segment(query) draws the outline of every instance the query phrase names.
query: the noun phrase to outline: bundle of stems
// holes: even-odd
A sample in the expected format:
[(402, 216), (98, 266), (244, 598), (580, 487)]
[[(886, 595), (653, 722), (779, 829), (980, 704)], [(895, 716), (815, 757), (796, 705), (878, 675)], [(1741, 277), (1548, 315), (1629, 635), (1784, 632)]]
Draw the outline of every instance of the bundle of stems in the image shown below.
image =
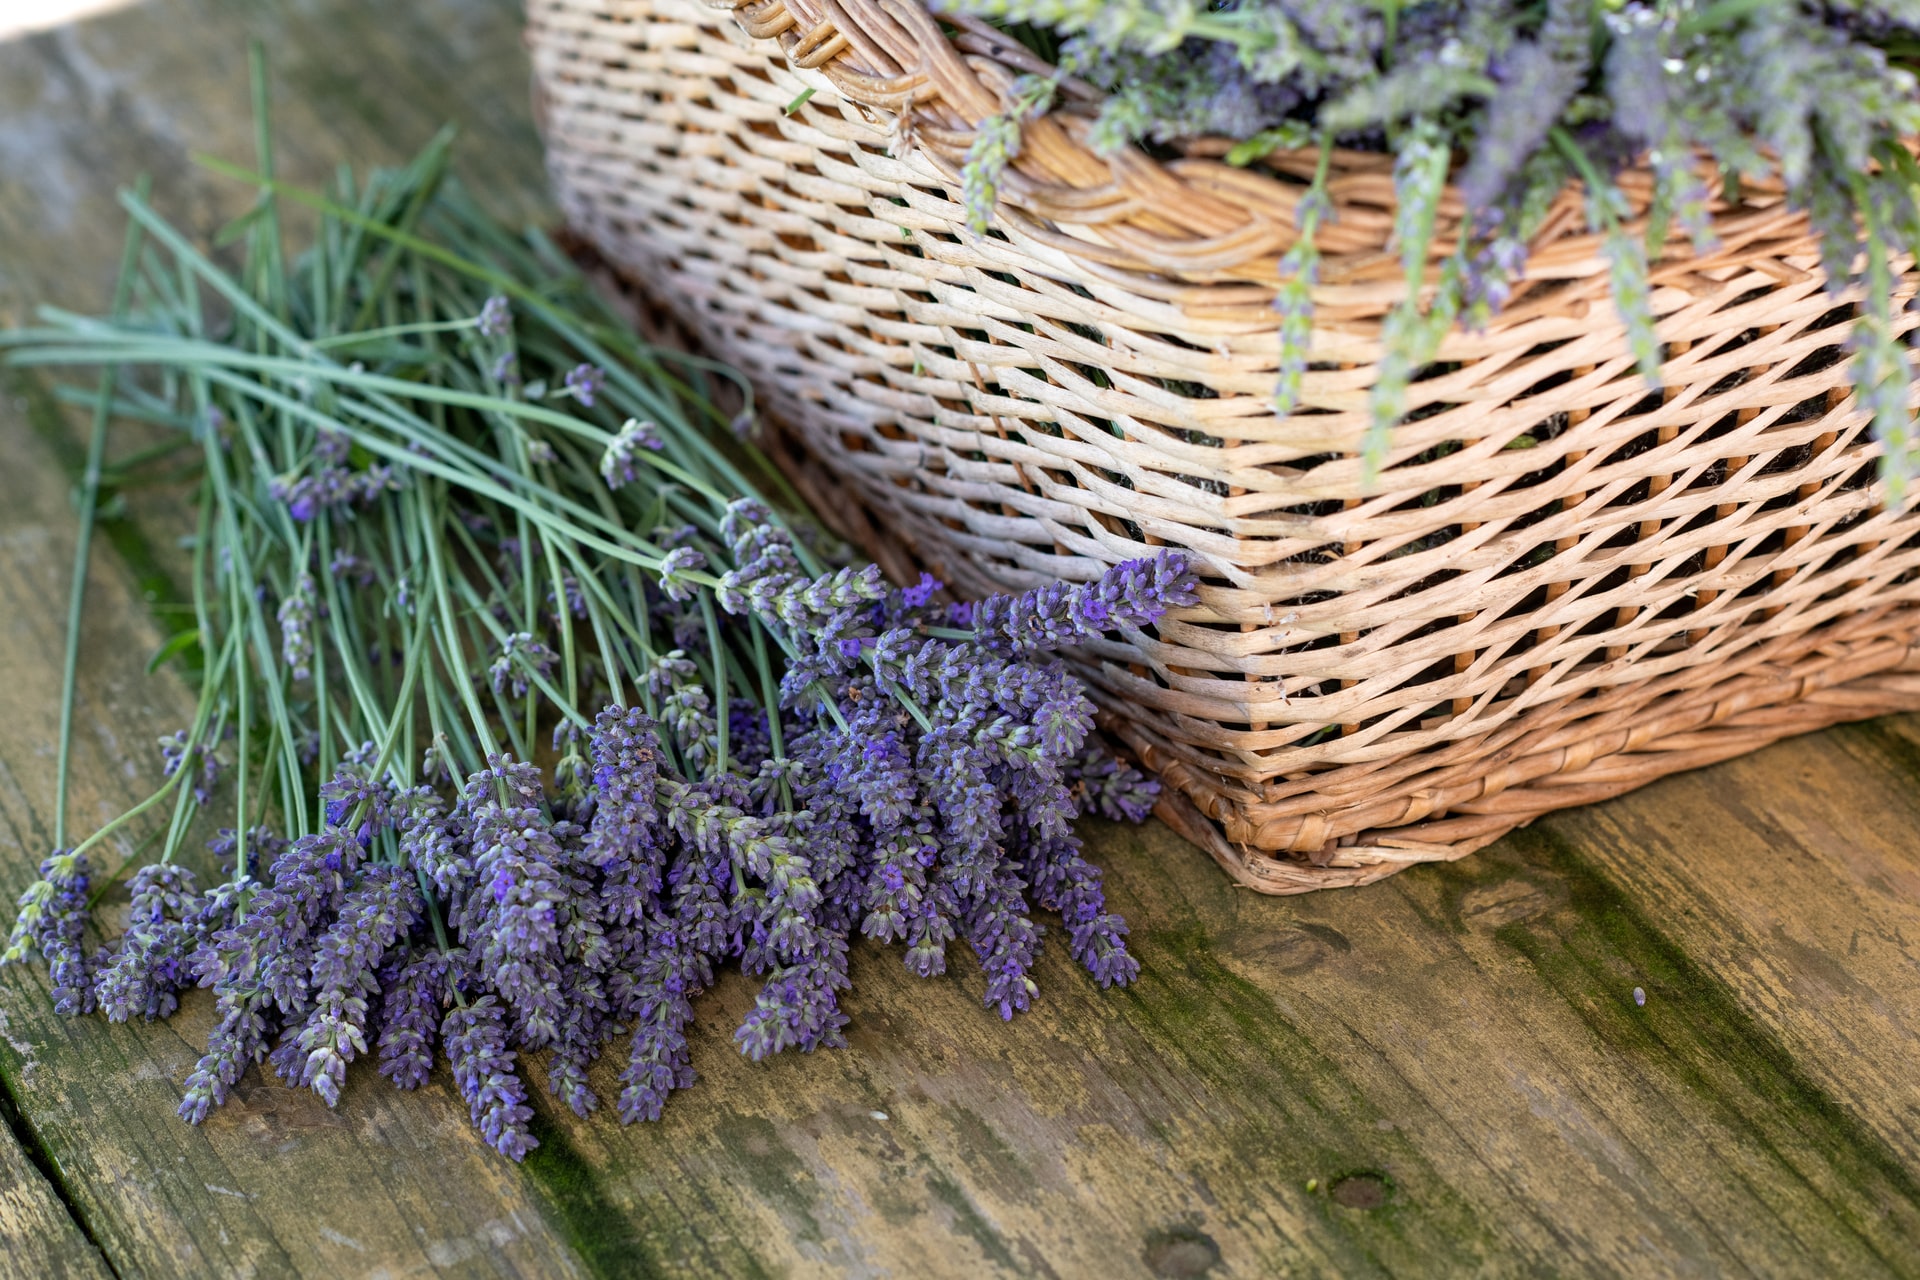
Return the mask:
[[(79, 638), (85, 547), (113, 422), (136, 421), (162, 441), (114, 464), (118, 476), (189, 464), (197, 477), (190, 622), (162, 651), (199, 685), (192, 722), (162, 742), (167, 777), (154, 795), (69, 847), (64, 820), (75, 661), (70, 651), (62, 725), (58, 846), (21, 902), (6, 960), (42, 953), (63, 1011), (166, 1017), (191, 984), (213, 987), (219, 1020), (180, 1109), (196, 1122), (259, 1060), (335, 1102), (350, 1061), (377, 1048), (381, 1071), (405, 1088), (425, 1080), (440, 1045), (486, 1139), (515, 1159), (535, 1144), (516, 1051), (547, 1050), (548, 1087), (582, 1115), (598, 1104), (586, 1068), (615, 1036), (631, 1036), (618, 1107), (623, 1119), (657, 1118), (667, 1093), (692, 1081), (685, 1031), (693, 999), (729, 959), (767, 980), (736, 1040), (749, 1056), (840, 1043), (851, 935), (903, 941), (917, 973), (942, 973), (948, 941), (965, 937), (987, 971), (986, 1004), (1006, 1017), (1028, 1005), (1040, 933), (1031, 904), (1062, 912), (1071, 950), (1104, 986), (1137, 971), (1069, 824), (1084, 806), (1139, 820), (1155, 786), (1098, 746), (1085, 693), (1050, 650), (1112, 629), (1147, 628), (1193, 592), (1179, 555), (1125, 565), (1092, 582), (954, 605), (930, 577), (903, 590), (833, 551), (710, 393), (731, 371), (641, 343), (549, 239), (495, 225), (448, 175), (448, 135), (405, 166), (311, 193), (276, 180), (259, 91), (258, 171), (205, 162), (257, 187), (258, 200), (216, 241), (245, 246), (232, 271), (191, 243), (134, 191), (122, 196), (133, 223), (112, 315), (96, 319), (45, 308), (41, 327), (0, 335), (13, 364), (100, 367), (94, 410), (70, 641)], [(89, 953), (90, 865), (144, 826), (157, 828), (153, 861), (118, 867), (132, 901), (126, 935)], [(211, 843), (226, 874), (204, 891), (180, 860), (200, 809), (224, 803), (232, 821)], [(292, 203), (318, 216), (309, 250), (290, 258), (281, 220)]]

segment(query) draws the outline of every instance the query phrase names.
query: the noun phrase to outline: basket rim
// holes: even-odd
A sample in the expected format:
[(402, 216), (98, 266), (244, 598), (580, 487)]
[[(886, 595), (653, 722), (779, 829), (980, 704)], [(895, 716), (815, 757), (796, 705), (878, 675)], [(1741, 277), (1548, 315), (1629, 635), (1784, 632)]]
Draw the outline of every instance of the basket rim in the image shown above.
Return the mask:
[[(1135, 143), (1106, 156), (1091, 146), (1092, 111), (1105, 95), (1084, 80), (1061, 79), (1069, 110), (1051, 112), (1024, 125), (1022, 145), (1002, 176), (994, 213), (1029, 236), (1082, 260), (1200, 283), (1277, 285), (1284, 275), (1279, 261), (1298, 238), (1293, 214), (1319, 162), (1318, 148), (1276, 151), (1244, 167), (1224, 162), (1234, 140), (1209, 136), (1183, 142), (1176, 158), (1160, 160)], [(707, 8), (727, 12), (747, 38), (774, 46), (791, 67), (823, 77), (840, 96), (890, 125), (898, 145), (917, 151), (955, 185), (980, 123), (1005, 109), (1016, 76), (1057, 74), (1057, 68), (977, 18), (931, 11), (923, 0), (699, 0)], [(1393, 158), (1383, 153), (1334, 148), (1329, 160), (1328, 195), (1336, 214), (1318, 229), (1319, 287), (1375, 284), (1389, 289), (1406, 274), (1391, 244), (1394, 221)], [(1753, 242), (1774, 240), (1790, 221), (1784, 185), (1771, 174), (1743, 180), (1735, 200), (1714, 182), (1708, 211), (1720, 244), (1700, 253), (1683, 237), (1667, 237), (1653, 279), (1741, 263)], [(1529, 243), (1528, 267), (1513, 300), (1534, 284), (1604, 275), (1603, 235), (1587, 229), (1583, 186), (1576, 178), (1563, 189)], [(1451, 182), (1443, 194), (1428, 257), (1430, 279), (1458, 243), (1466, 205)], [(1614, 177), (1632, 212), (1623, 227), (1643, 232), (1654, 188), (1652, 171), (1638, 161)]]

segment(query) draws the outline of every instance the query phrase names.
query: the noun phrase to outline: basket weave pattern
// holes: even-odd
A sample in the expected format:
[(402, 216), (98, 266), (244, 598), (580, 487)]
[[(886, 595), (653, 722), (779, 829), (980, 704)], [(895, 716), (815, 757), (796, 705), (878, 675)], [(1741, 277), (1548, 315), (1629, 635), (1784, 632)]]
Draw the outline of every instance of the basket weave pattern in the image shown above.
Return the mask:
[[(1364, 486), (1359, 454), (1382, 319), (1402, 295), (1388, 157), (1336, 152), (1303, 408), (1282, 419), (1270, 407), (1279, 354), (1272, 300), (1313, 156), (1277, 156), (1256, 170), (1227, 167), (1206, 144), (1173, 161), (1095, 154), (1073, 109), (1031, 125), (988, 236), (966, 232), (958, 172), (977, 123), (1000, 109), (1014, 75), (1043, 67), (990, 28), (939, 23), (910, 0), (531, 0), (531, 40), (551, 167), (566, 216), (622, 273), (668, 302), (707, 346), (749, 372), (770, 409), (889, 529), (883, 564), (909, 553), (967, 593), (1078, 578), (1163, 544), (1189, 548), (1204, 576), (1201, 602), (1144, 633), (1089, 648), (1079, 660), (1109, 721), (1171, 785), (1162, 812), (1245, 884), (1271, 893), (1366, 882), (1415, 862), (1458, 857), (1530, 818), (1835, 722), (1920, 705), (1920, 516), (1883, 509), (1871, 483), (1877, 451), (1847, 393), (1845, 300), (1827, 295), (1807, 224), (1764, 185), (1714, 209), (1719, 246), (1698, 256), (1679, 241), (1655, 264), (1653, 306), (1669, 360), (1661, 393), (1636, 378), (1578, 190), (1565, 193), (1536, 240), (1526, 280), (1486, 332), (1453, 335), (1418, 382), (1380, 479)], [(1435, 253), (1449, 252), (1460, 205), (1448, 199)]]

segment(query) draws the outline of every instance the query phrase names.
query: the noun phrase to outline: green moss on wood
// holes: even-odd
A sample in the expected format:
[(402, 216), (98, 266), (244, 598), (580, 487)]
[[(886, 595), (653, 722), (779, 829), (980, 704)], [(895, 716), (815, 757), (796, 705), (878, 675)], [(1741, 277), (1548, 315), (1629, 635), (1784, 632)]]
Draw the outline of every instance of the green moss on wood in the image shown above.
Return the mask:
[[(1789, 1050), (1741, 1006), (1726, 982), (1701, 966), (1550, 823), (1508, 836), (1513, 854), (1559, 878), (1569, 889), (1569, 910), (1500, 926), (1493, 936), (1529, 964), (1583, 1020), (1599, 1044), (1636, 1062), (1652, 1087), (1650, 1106), (1669, 1090), (1689, 1095), (1699, 1108), (1754, 1145), (1798, 1180), (1801, 1195), (1772, 1197), (1776, 1209), (1814, 1253), (1848, 1245), (1892, 1274), (1920, 1275), (1920, 1251), (1907, 1233), (1920, 1206), (1920, 1182), (1882, 1141), (1800, 1067)], [(1446, 869), (1461, 890), (1508, 871), (1500, 857), (1482, 857)], [(1647, 993), (1644, 1007), (1632, 998), (1636, 985)]]
[(1024, 1269), (1019, 1266), (1009, 1248), (969, 1199), (965, 1191), (954, 1181), (942, 1174), (935, 1173), (927, 1176), (927, 1187), (932, 1196), (951, 1212), (956, 1229), (976, 1243), (989, 1261), (1006, 1273), (1022, 1274)]
[(537, 1109), (529, 1128), (540, 1143), (520, 1166), (539, 1189), (552, 1228), (595, 1276), (633, 1280), (648, 1280), (662, 1274), (647, 1251), (636, 1247), (634, 1224), (602, 1190), (601, 1174), (582, 1158), (566, 1131)]

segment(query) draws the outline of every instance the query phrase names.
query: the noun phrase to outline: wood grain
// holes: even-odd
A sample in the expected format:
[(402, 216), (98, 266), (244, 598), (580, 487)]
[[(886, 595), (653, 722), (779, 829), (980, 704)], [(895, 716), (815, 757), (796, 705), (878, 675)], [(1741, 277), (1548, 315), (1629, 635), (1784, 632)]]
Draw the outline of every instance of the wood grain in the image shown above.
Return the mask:
[(505, 217), (537, 217), (550, 208), (527, 100), (528, 69), (520, 45), (518, 5), (511, 0), (416, 0), (391, 6), (351, 0), (149, 0), (111, 15), (0, 45), (0, 229), (0, 319), (17, 322), (42, 300), (70, 307), (104, 306), (118, 257), (123, 221), (112, 195), (144, 172), (154, 179), (154, 202), (185, 229), (208, 235), (249, 203), (251, 193), (190, 163), (199, 151), (250, 164), (254, 151), (245, 54), (249, 36), (265, 43), (271, 66), (277, 159), (283, 176), (314, 183), (328, 179), (338, 163), (396, 163), (415, 153), (444, 123), (455, 122), (466, 134), (455, 169), (489, 208)]
[(1096, 993), (1055, 954), (1039, 970), (1042, 1002), (1009, 1027), (978, 1007), (974, 974), (921, 984), (870, 948), (856, 962), (851, 1053), (753, 1066), (732, 1055), (726, 1034), (748, 1004), (739, 981), (703, 1010), (695, 1060), (704, 1078), (655, 1128), (560, 1125), (614, 1213), (596, 1250), (647, 1257), (654, 1271), (977, 1275), (1196, 1274), (1167, 1259), (1219, 1258), (1219, 1274), (1914, 1274), (1920, 1218), (1912, 1165), (1792, 1054), (1719, 975), (1675, 945), (1660, 916), (1629, 901), (1584, 851), (1549, 835), (1514, 840), (1448, 869), (1421, 869), (1388, 886), (1291, 904), (1236, 891), (1167, 831), (1099, 827), (1092, 833), (1147, 970), (1128, 993)]
[(1766, 753), (1672, 780), (1646, 803), (1613, 805), (1559, 819), (1547, 830), (1584, 851), (1625, 894), (1670, 918), (1691, 959), (1714, 973), (1819, 1089), (1842, 1102), (1908, 1169), (1920, 1169), (1920, 909), (1920, 718), (1891, 717), (1810, 737), (1789, 751)]
[(0, 1274), (24, 1277), (47, 1277), (51, 1280), (106, 1280), (110, 1273), (57, 1192), (31, 1160), (12, 1132), (0, 1132)]
[[(0, 1075), (72, 1201), (122, 1275), (576, 1275), (580, 1267), (540, 1190), (480, 1144), (445, 1076), (408, 1098), (370, 1077), (354, 1081), (342, 1110), (249, 1076), (238, 1099), (197, 1130), (173, 1117), (179, 1085), (210, 1029), (210, 1003), (198, 992), (172, 1022), (121, 1027), (52, 1015), (41, 970), (29, 966), (0, 977)], [(371, 6), (318, 2), (261, 6), (198, 0), (142, 8), (0, 47), (0, 314), (19, 319), (38, 300), (97, 307), (108, 287), (123, 223), (112, 192), (147, 170), (163, 207), (204, 233), (242, 209), (250, 194), (192, 169), (188, 153), (202, 149), (244, 159), (251, 154), (245, 63), (246, 36), (259, 34), (273, 51), (282, 171), (313, 181), (340, 159), (395, 162), (455, 115), (476, 135), (467, 154), (506, 163), (487, 177), (489, 201), (506, 213), (538, 211), (541, 185), (523, 94), (498, 95), (489, 85), (514, 81), (518, 16), (511, 3), (447, 0), (375, 13)], [(0, 892), (15, 897), (51, 840), (52, 763), (72, 518), (58, 457), (68, 440), (37, 384), (13, 381), (0, 405), (0, 432), (10, 460), (0, 471), (0, 664)], [(87, 831), (156, 784), (153, 739), (182, 722), (190, 707), (178, 682), (142, 673), (160, 638), (146, 607), (166, 604), (164, 571), (178, 527), (167, 509), (144, 504), (145, 528), (112, 525), (94, 567), (79, 707), (72, 823)]]
[[(0, 1139), (0, 1266), (10, 1274), (103, 1273), (75, 1222), (85, 1222), (116, 1274), (823, 1276), (1920, 1275), (1920, 1107), (1912, 1064), (1920, 1031), (1920, 720), (1894, 719), (1815, 736), (1542, 822), (1471, 858), (1364, 889), (1280, 901), (1242, 892), (1164, 827), (1085, 829), (1147, 968), (1135, 989), (1101, 993), (1050, 949), (1035, 1010), (1007, 1025), (983, 1009), (963, 950), (951, 977), (923, 983), (877, 946), (855, 949), (850, 1050), (748, 1064), (730, 1046), (752, 987), (734, 974), (701, 1006), (693, 1051), (703, 1079), (651, 1127), (577, 1121), (538, 1092), (540, 1149), (517, 1169), (479, 1147), (443, 1074), (413, 1097), (357, 1071), (338, 1111), (249, 1075), (236, 1102), (196, 1130), (171, 1115), (210, 1013), (198, 995), (172, 1023), (123, 1026), (54, 1017), (37, 967), (0, 975), (0, 1083), (55, 1181)], [(0, 268), (0, 314), (20, 315), (33, 298), (97, 304), (119, 241), (111, 188), (149, 167), (167, 207), (210, 229), (245, 196), (193, 178), (180, 162), (189, 147), (246, 155), (241, 33), (248, 22), (276, 39), (288, 167), (311, 175), (348, 156), (393, 156), (454, 115), (507, 208), (541, 208), (511, 10), (478, 0), (433, 0), (403, 13), (363, 0), (305, 0), (242, 12), (236, 0), (158, 0), (76, 32), (0, 46)], [(0, 894), (17, 894), (48, 841), (64, 576), (72, 531), (60, 460), (71, 438), (34, 383), (13, 383), (0, 407)], [(96, 823), (158, 780), (151, 740), (185, 713), (179, 685), (144, 675), (178, 513), (161, 500), (103, 528), (84, 660), (74, 822)]]

